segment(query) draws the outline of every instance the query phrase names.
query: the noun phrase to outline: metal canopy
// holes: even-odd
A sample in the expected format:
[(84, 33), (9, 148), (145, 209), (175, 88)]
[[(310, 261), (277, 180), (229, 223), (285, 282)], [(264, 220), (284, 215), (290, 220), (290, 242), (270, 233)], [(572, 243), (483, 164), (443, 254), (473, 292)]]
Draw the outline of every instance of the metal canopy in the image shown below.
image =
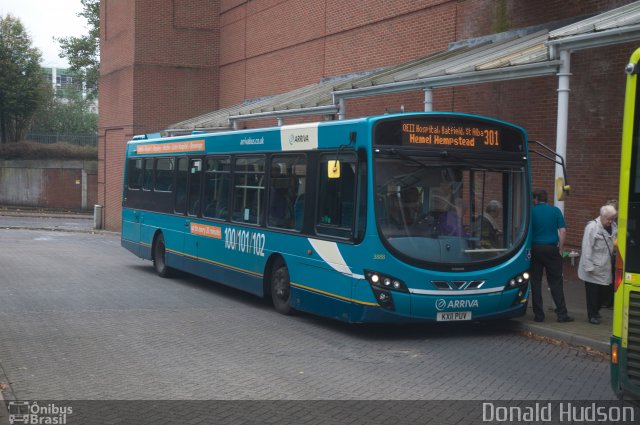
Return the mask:
[(366, 72), (327, 79), (286, 93), (249, 101), (174, 124), (165, 131), (170, 134), (178, 134), (198, 130), (215, 131), (236, 128), (238, 121), (272, 118), (278, 120), (278, 126), (285, 117), (305, 115), (324, 116), (331, 120), (335, 115), (344, 116), (344, 100), (375, 95), (458, 86), (558, 74), (563, 63), (561, 52), (617, 44), (640, 39), (640, 1), (558, 28), (538, 28), (525, 29), (452, 43), (447, 51), (438, 52), (406, 63)]

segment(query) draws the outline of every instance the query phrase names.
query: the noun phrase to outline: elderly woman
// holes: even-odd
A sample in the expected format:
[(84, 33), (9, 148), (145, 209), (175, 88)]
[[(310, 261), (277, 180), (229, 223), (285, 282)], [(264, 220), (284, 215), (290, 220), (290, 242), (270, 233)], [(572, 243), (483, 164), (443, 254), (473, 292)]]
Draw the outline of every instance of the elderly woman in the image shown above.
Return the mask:
[(616, 238), (616, 228), (612, 225), (617, 213), (616, 209), (610, 205), (606, 205), (600, 208), (600, 216), (586, 225), (582, 242), (582, 249), (577, 276), (585, 282), (587, 311), (589, 320), (591, 324), (600, 324), (601, 318), (599, 311), (602, 301), (607, 295), (607, 291), (612, 283), (612, 257), (614, 253), (614, 242)]

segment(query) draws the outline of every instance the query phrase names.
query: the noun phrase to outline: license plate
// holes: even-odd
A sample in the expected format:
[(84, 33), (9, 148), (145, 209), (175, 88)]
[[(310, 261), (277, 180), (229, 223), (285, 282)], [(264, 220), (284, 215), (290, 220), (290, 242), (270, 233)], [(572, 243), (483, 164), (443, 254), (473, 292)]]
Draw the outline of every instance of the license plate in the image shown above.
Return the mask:
[(463, 311), (461, 312), (437, 312), (437, 321), (464, 321), (472, 319), (472, 311)]

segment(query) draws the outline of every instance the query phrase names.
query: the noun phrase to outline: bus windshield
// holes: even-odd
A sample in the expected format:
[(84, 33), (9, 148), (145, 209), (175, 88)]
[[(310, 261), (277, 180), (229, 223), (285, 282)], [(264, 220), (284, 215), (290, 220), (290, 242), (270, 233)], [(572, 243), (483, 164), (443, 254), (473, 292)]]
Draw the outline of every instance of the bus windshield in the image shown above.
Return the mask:
[(466, 158), (450, 158), (445, 161), (441, 158), (414, 156), (394, 149), (392, 153), (379, 153), (375, 160), (376, 219), (382, 240), (389, 249), (400, 258), (419, 265), (472, 266), (506, 257), (519, 247), (525, 237), (528, 217), (526, 206), (526, 170), (524, 164), (507, 164), (496, 161), (477, 162)]

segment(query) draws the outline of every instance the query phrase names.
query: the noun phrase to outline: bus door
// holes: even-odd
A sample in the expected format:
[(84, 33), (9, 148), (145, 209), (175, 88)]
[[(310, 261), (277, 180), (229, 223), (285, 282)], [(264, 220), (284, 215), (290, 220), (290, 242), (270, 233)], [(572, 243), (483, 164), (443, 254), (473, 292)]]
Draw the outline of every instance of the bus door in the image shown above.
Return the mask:
[(323, 310), (321, 314), (342, 318), (349, 306), (341, 305), (334, 300), (351, 301), (354, 282), (353, 275), (363, 272), (351, 269), (349, 263), (358, 257), (358, 247), (353, 242), (361, 238), (364, 230), (364, 217), (357, 218), (358, 210), (362, 214), (365, 210), (364, 206), (357, 208), (357, 198), (364, 199), (364, 189), (358, 197), (358, 185), (362, 189), (367, 186), (357, 184), (358, 174), (364, 175), (364, 166), (358, 166), (358, 160), (355, 153), (342, 153), (338, 155), (334, 153), (320, 155), (318, 167), (316, 188), (317, 192), (317, 203), (314, 214), (314, 223), (316, 238), (308, 238), (314, 256), (307, 258), (303, 257), (304, 270), (299, 281), (292, 276), (292, 283), (309, 288), (311, 292), (329, 295), (330, 298), (325, 297), (326, 303), (313, 303)]
[(141, 212), (136, 208), (142, 195), (142, 189), (144, 174), (144, 159), (140, 158), (129, 158), (127, 166), (127, 179), (123, 206), (122, 239), (133, 242), (137, 248), (135, 254), (141, 256), (140, 247), (140, 226)]
[[(227, 229), (224, 236), (225, 242), (225, 264), (236, 270), (243, 271), (234, 282), (236, 287), (255, 293), (262, 293), (262, 288), (255, 285), (262, 282), (261, 278), (264, 268), (264, 247), (266, 236), (260, 227), (264, 224), (266, 197), (266, 159), (264, 155), (239, 155), (234, 158), (234, 171), (230, 215), (232, 223)], [(226, 166), (221, 163), (218, 168), (221, 172)]]
[(180, 156), (177, 160), (175, 183), (174, 211), (176, 214), (176, 221), (172, 228), (173, 231), (165, 233), (165, 240), (168, 251), (176, 251), (179, 255), (168, 255), (167, 258), (168, 265), (181, 269), (184, 268), (183, 259), (185, 235), (186, 226), (184, 216), (186, 213), (187, 205), (189, 167), (189, 158)]
[(204, 260), (209, 271), (204, 271), (210, 279), (228, 281), (225, 275), (226, 271), (221, 265), (227, 253), (224, 252), (223, 228), (228, 229), (225, 223), (221, 223), (229, 218), (230, 180), (230, 157), (226, 156), (206, 157), (203, 164), (203, 193), (201, 201), (203, 222), (196, 225), (191, 224), (191, 233), (197, 235), (198, 240), (197, 245), (198, 257)]
[[(188, 173), (186, 195), (186, 218), (184, 222), (184, 252), (187, 258), (197, 260), (199, 256), (198, 245), (197, 219), (200, 213), (201, 205), (201, 179), (203, 162), (202, 158), (189, 158), (187, 174)], [(195, 270), (187, 270), (189, 271), (196, 272)], [(197, 263), (191, 263), (196, 265)]]

